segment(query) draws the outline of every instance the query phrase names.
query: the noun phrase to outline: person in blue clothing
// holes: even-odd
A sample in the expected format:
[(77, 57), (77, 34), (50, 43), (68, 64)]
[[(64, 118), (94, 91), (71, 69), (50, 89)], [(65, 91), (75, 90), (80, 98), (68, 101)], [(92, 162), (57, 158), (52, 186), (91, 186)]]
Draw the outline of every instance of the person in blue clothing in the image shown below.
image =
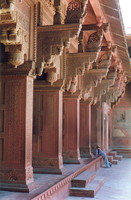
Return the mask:
[(98, 144), (96, 150), (96, 155), (101, 155), (103, 157), (104, 163), (106, 168), (110, 168), (112, 165), (111, 161), (110, 163), (107, 156), (105, 152), (101, 150), (100, 146)]

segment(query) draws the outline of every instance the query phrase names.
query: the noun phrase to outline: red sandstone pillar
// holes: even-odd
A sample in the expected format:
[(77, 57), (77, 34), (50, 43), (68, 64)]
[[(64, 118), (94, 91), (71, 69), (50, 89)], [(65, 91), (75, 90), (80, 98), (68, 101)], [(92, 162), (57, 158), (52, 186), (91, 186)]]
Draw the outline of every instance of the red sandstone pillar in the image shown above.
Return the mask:
[(63, 100), (63, 93), (61, 89), (62, 84), (61, 80), (57, 82), (52, 86), (46, 82), (41, 80), (41, 81), (36, 80), (35, 82), (34, 101), (34, 120), (33, 141), (33, 162), (34, 172), (41, 173), (56, 173), (61, 174), (62, 172), (63, 167), (62, 150), (62, 115), (63, 109), (62, 111), (63, 104), (62, 106)]
[(95, 105), (91, 105), (91, 141), (92, 153), (93, 151), (95, 154), (95, 149), (98, 141), (97, 138), (97, 121), (98, 123), (97, 118), (97, 104)]
[(80, 153), (81, 157), (91, 157), (91, 104), (89, 102), (82, 100), (81, 99), (80, 106)]
[(73, 94), (73, 95), (64, 93), (64, 103), (63, 120), (63, 153), (64, 163), (80, 163), (80, 159), (79, 144), (79, 110), (80, 102), (79, 95), (77, 94)]
[(32, 129), (33, 93), (33, 79), (25, 74), (24, 71), (20, 72), (20, 70), (22, 67), (18, 69), (10, 69), (6, 72), (2, 74), (1, 81), (1, 87), (2, 89), (0, 101), (0, 114), (1, 112), (0, 121), (0, 188), (3, 190), (19, 191), (26, 192), (32, 190), (33, 175), (32, 162)]

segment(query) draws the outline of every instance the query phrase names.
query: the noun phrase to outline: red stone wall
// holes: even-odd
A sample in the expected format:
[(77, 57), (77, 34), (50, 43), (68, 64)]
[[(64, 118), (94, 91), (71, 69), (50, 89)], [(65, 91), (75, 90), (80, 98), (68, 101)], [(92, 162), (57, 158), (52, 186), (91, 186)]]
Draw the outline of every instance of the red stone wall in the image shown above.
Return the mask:
[(125, 96), (124, 97), (113, 110), (112, 113), (112, 129), (111, 144), (113, 148), (121, 149), (121, 151), (125, 151), (125, 149), (129, 151), (128, 153), (129, 153), (128, 155), (124, 153), (125, 156), (131, 157), (131, 93), (130, 95), (131, 88), (131, 84), (128, 84), (126, 90)]

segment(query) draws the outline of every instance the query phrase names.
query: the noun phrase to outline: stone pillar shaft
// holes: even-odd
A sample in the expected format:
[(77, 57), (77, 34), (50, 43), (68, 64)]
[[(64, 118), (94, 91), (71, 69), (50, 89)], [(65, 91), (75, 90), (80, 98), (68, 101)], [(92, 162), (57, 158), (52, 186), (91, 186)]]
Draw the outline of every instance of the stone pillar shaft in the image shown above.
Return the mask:
[(77, 96), (73, 95), (64, 95), (64, 105), (63, 122), (63, 153), (64, 163), (80, 163), (80, 159), (79, 144), (79, 99), (77, 94)]
[(0, 124), (1, 128), (0, 129), (1, 134), (0, 135), (0, 148), (1, 152), (0, 161), (0, 184), (1, 189), (6, 190), (18, 191), (27, 192), (31, 190), (31, 183), (33, 183), (32, 155), (32, 128), (33, 94), (33, 79), (25, 75), (3, 75), (1, 79), (1, 86), (2, 90), (0, 106), (1, 115)]
[(90, 103), (87, 102), (82, 100), (80, 104), (80, 153), (81, 157), (91, 157), (91, 107)]
[(92, 105), (91, 108), (91, 142), (92, 150), (96, 151), (95, 150), (98, 140), (97, 139), (97, 131), (98, 133), (97, 126), (97, 105)]
[(60, 88), (51, 86), (45, 84), (44, 81), (36, 81), (35, 85), (34, 100), (34, 120), (33, 141), (33, 162), (34, 172), (41, 173), (56, 173), (61, 174), (62, 172), (63, 165), (62, 152), (62, 103), (63, 99), (62, 92)]

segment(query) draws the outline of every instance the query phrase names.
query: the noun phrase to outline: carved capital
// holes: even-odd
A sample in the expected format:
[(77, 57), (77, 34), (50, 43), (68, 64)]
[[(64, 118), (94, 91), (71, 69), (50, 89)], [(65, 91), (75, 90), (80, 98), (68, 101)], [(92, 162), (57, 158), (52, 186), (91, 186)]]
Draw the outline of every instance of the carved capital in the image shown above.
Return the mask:
[(81, 91), (76, 91), (76, 92), (72, 94), (69, 92), (64, 92), (64, 98), (76, 98), (81, 99), (82, 97)]
[(6, 76), (10, 75), (17, 76), (17, 75), (20, 76), (29, 76), (33, 78), (37, 77), (36, 76), (36, 72), (35, 63), (31, 61), (26, 61), (28, 62), (24, 62), (21, 66), (21, 67), (16, 68), (12, 67), (8, 64), (4, 65), (6, 64), (1, 64), (1, 75), (8, 75)]
[(59, 90), (64, 91), (63, 87), (64, 89), (64, 83), (65, 85), (64, 81), (59, 79), (60, 80), (56, 81), (52, 86), (51, 83), (44, 80), (35, 80), (35, 85), (34, 86), (36, 91), (39, 90), (37, 91), (50, 90)]

